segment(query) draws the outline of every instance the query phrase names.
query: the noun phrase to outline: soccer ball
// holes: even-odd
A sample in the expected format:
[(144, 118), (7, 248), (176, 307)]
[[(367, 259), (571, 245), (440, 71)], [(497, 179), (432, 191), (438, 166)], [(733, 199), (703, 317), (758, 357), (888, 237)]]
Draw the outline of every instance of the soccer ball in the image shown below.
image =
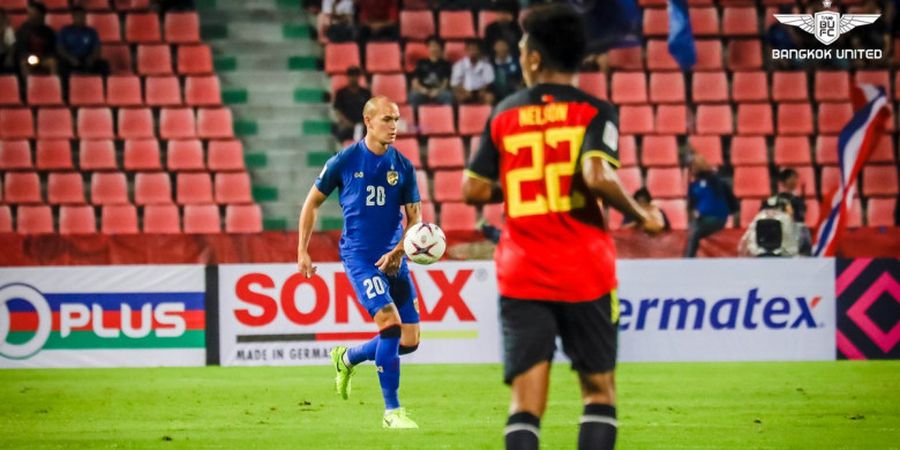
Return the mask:
[(436, 225), (431, 223), (421, 222), (408, 231), (404, 240), (404, 249), (406, 254), (410, 260), (416, 263), (424, 265), (432, 264), (440, 259), (443, 255), (446, 249), (446, 239), (442, 230)]

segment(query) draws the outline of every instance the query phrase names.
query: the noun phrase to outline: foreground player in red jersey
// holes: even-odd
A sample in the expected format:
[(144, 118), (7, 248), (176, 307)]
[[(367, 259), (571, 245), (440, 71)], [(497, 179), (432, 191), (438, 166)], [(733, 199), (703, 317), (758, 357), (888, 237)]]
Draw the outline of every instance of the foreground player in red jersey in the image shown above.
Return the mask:
[(523, 21), (524, 35), (520, 43), (522, 71), (528, 88), (508, 97), (495, 108), (487, 124), (479, 148), (469, 166), (463, 189), (466, 200), (472, 204), (505, 201), (506, 222), (495, 254), (500, 294), (500, 313), (504, 338), (504, 381), (512, 386), (512, 400), (505, 435), (506, 449), (538, 449), (540, 420), (546, 406), (550, 367), (557, 334), (580, 379), (584, 409), (578, 437), (578, 449), (613, 449), (616, 435), (614, 375), (617, 346), (618, 301), (614, 243), (605, 226), (597, 199), (634, 217), (644, 230), (657, 233), (664, 224), (641, 208), (623, 188), (614, 170), (618, 167), (618, 121), (614, 107), (572, 86), (575, 72), (582, 59), (586, 43), (580, 17), (567, 5), (557, 4), (534, 8)]

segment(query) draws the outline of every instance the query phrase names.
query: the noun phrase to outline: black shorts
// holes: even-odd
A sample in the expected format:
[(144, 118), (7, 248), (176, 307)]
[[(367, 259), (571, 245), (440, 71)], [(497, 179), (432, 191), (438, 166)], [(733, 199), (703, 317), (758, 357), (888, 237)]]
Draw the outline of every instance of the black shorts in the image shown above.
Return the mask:
[(617, 324), (612, 321), (612, 302), (616, 294), (608, 294), (594, 301), (576, 303), (513, 299), (500, 296), (500, 314), (504, 343), (504, 382), (509, 385), (514, 378), (542, 361), (552, 361), (556, 348), (556, 336), (560, 336), (564, 352), (572, 362), (572, 369), (582, 373), (599, 373), (611, 371), (615, 368), (617, 353)]

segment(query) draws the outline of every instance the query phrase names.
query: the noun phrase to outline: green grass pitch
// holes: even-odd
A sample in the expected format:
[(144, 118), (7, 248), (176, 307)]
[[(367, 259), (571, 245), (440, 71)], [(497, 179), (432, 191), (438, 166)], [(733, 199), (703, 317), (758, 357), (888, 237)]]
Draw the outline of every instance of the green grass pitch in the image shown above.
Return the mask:
[[(197, 368), (42, 370), (0, 370), (0, 448), (58, 448), (249, 449), (500, 449), (509, 393), (501, 381), (500, 365), (406, 365), (402, 371), (401, 400), (422, 428), (413, 432), (381, 430), (382, 403), (374, 370), (370, 363), (357, 372), (350, 401), (342, 401), (333, 394), (333, 373), (329, 367)], [(900, 361), (883, 362), (620, 364), (617, 375), (619, 402), (619, 448), (879, 448), (900, 448)], [(566, 365), (556, 365), (553, 371), (549, 406), (542, 425), (542, 449), (574, 449), (580, 408), (575, 378)]]

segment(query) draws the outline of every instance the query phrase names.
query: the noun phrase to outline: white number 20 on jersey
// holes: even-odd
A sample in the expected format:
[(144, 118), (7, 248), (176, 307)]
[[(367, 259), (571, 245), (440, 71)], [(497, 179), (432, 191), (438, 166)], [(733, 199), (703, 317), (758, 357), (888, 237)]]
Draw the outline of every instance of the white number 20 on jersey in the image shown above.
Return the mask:
[(367, 192), (366, 202), (366, 206), (385, 206), (385, 190), (383, 186), (377, 186), (369, 185), (365, 187)]
[(364, 286), (366, 289), (366, 295), (369, 299), (373, 298), (376, 294), (381, 295), (385, 294), (385, 285), (383, 279), (377, 276), (370, 278), (363, 281)]

